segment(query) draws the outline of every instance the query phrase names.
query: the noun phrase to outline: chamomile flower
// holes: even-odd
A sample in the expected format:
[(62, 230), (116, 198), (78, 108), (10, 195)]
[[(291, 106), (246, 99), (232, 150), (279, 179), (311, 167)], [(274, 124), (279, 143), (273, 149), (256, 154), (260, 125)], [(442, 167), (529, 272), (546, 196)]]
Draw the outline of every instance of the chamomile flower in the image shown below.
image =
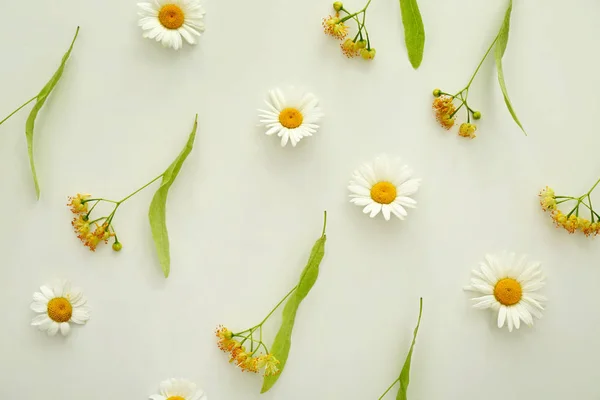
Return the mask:
[(140, 20), (138, 24), (142, 29), (144, 38), (154, 39), (166, 47), (170, 47), (176, 50), (180, 49), (183, 44), (182, 38), (186, 40), (189, 44), (196, 44), (197, 39), (204, 30), (204, 24), (203, 20), (205, 12), (202, 6), (198, 0), (150, 0), (152, 1), (138, 3)]
[(381, 212), (385, 220), (389, 220), (392, 214), (403, 221), (407, 215), (407, 208), (415, 208), (417, 203), (411, 196), (417, 192), (422, 180), (412, 178), (413, 173), (410, 168), (402, 164), (399, 158), (392, 159), (386, 155), (378, 156), (372, 163), (365, 163), (355, 171), (348, 187), (350, 191), (350, 202), (359, 206), (364, 207), (363, 212), (373, 218)]
[(479, 309), (490, 309), (498, 313), (497, 322), (499, 329), (507, 324), (509, 331), (520, 328), (520, 322), (522, 321), (529, 326), (533, 325), (533, 318), (541, 318), (546, 298), (536, 292), (545, 286), (545, 280), (539, 262), (527, 262), (524, 256), (517, 259), (514, 253), (497, 255), (486, 255), (478, 270), (473, 270), (470, 285), (465, 290), (477, 292), (482, 295), (471, 299), (476, 302), (473, 307)]
[(40, 286), (40, 292), (34, 292), (31, 309), (40, 314), (32, 319), (31, 325), (36, 326), (42, 331), (46, 331), (48, 335), (53, 336), (59, 331), (65, 336), (69, 334), (70, 330), (70, 323), (81, 324), (85, 324), (89, 319), (89, 308), (85, 305), (87, 300), (79, 289), (71, 288), (70, 282), (66, 281), (58, 281), (50, 286)]
[(268, 108), (267, 110), (259, 110), (260, 124), (267, 128), (266, 135), (276, 135), (281, 138), (281, 147), (287, 146), (288, 141), (295, 147), (299, 141), (305, 137), (312, 136), (319, 128), (318, 124), (323, 114), (319, 106), (319, 102), (315, 95), (311, 93), (306, 93), (292, 87), (284, 91), (278, 88), (269, 91), (269, 98), (265, 102)]
[(196, 384), (184, 379), (175, 379), (171, 378), (160, 383), (159, 394), (152, 395), (148, 398), (151, 400), (207, 400), (207, 397), (203, 390), (198, 388)]

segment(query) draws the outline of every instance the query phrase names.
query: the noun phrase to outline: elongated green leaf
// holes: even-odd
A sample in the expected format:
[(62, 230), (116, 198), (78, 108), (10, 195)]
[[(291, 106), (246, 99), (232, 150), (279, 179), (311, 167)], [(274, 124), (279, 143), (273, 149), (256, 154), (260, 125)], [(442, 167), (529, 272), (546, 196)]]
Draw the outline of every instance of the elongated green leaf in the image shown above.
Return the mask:
[(294, 326), (296, 314), (302, 300), (306, 297), (316, 281), (319, 273), (319, 266), (324, 256), (326, 237), (325, 233), (326, 223), (326, 214), (325, 212), (323, 229), (321, 237), (316, 241), (312, 249), (307, 263), (301, 275), (296, 289), (287, 301), (282, 313), (282, 323), (271, 348), (271, 352), (280, 362), (279, 367), (280, 373), (273, 376), (265, 376), (262, 388), (261, 393), (267, 392), (277, 381), (286, 364), (291, 346), (291, 341), (292, 331)]
[(514, 110), (508, 95), (504, 75), (502, 63), (502, 59), (506, 49), (509, 37), (510, 24), (510, 20), (512, 9), (512, 0), (509, 0), (509, 5), (507, 9), (503, 23), (498, 35), (496, 42), (494, 54), (495, 54), (495, 59), (500, 87), (502, 91), (505, 103), (513, 119), (522, 130), (526, 135), (526, 133)]
[(168, 234), (166, 223), (166, 205), (168, 193), (171, 186), (175, 180), (183, 164), (193, 147), (197, 129), (197, 114), (195, 121), (187, 142), (184, 148), (178, 156), (163, 174), (161, 184), (157, 190), (151, 202), (148, 215), (153, 238), (157, 251), (159, 260), (165, 277), (168, 277), (170, 272), (170, 250)]
[(26, 126), (25, 131), (27, 143), (29, 160), (37, 197), (39, 200), (40, 194), (40, 190), (34, 161), (33, 146), (34, 131), (35, 121), (40, 110), (43, 106), (47, 98), (59, 81), (62, 76), (66, 63), (70, 55), (79, 31), (79, 27), (77, 27), (76, 33), (68, 50), (63, 57), (60, 65), (52, 77), (42, 89), (37, 96), (36, 103), (30, 113), (26, 121)]
[(409, 59), (414, 69), (417, 69), (421, 64), (423, 56), (425, 41), (425, 32), (422, 19), (417, 2), (417, 0), (400, 0), (400, 6), (405, 35), (405, 41)]
[(407, 392), (410, 380), (410, 372), (412, 356), (421, 320), (423, 304), (423, 301), (421, 297), (420, 302), (420, 308), (419, 313), (418, 322), (413, 334), (413, 338), (412, 343), (399, 377), (400, 384), (400, 388), (396, 398), (396, 400), (407, 400)]

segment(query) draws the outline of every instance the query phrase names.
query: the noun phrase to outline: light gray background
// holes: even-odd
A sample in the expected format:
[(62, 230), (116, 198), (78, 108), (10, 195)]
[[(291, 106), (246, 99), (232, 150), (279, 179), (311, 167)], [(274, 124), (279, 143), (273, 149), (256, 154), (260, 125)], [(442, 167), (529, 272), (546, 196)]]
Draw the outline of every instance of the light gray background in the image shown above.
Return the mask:
[[(424, 62), (415, 72), (407, 61), (397, 0), (374, 0), (367, 19), (378, 57), (370, 63), (343, 58), (336, 42), (322, 33), (319, 21), (331, 11), (327, 0), (205, 1), (207, 31), (198, 45), (174, 52), (141, 37), (135, 1), (46, 0), (1, 2), (0, 114), (5, 115), (39, 91), (56, 68), (78, 24), (82, 29), (63, 78), (39, 116), (36, 134), (36, 158), (43, 197), (36, 203), (27, 160), (24, 125), (29, 107), (0, 127), (0, 151), (2, 228), (0, 232), (2, 327), (0, 331), (0, 394), (7, 398), (62, 400), (146, 399), (164, 378), (184, 376), (204, 387), (211, 400), (377, 399), (401, 369), (416, 320), (419, 295), (424, 297), (424, 316), (413, 360), (410, 400), (600, 399), (598, 284), (600, 277), (598, 241), (556, 230), (537, 204), (536, 192), (547, 183), (563, 194), (582, 194), (598, 177), (598, 71), (597, 24), (600, 2), (580, 0), (567, 7), (561, 0), (515, 1), (505, 69), (510, 94), (529, 136), (522, 135), (505, 108), (491, 58), (484, 64), (471, 92), (472, 103), (482, 111), (477, 140), (467, 141), (437, 127), (430, 109), (434, 87), (454, 92), (464, 85), (501, 24), (507, 1), (420, 0), (427, 36)], [(288, 366), (276, 386), (267, 395), (259, 395), (260, 377), (238, 372), (216, 348), (213, 330), (220, 322), (238, 330), (256, 324), (296, 281), (321, 228), (322, 210), (329, 210), (327, 253), (317, 283), (299, 311)], [(80, 245), (71, 230), (66, 197), (81, 191), (118, 199), (163, 171), (184, 145), (196, 112), (200, 115), (197, 143), (170, 194), (168, 209), (173, 275), (166, 281), (160, 272), (146, 215), (155, 186), (123, 205), (114, 222), (125, 248), (117, 255), (107, 246), (92, 254)], [(542, 260), (549, 281), (545, 292), (550, 300), (543, 320), (513, 333), (495, 328), (495, 315), (473, 309), (462, 288), (485, 253), (507, 249)], [(418, 206), (405, 222), (369, 219), (348, 202), (346, 186), (354, 167), (384, 151), (402, 157), (423, 180)], [(326, 115), (319, 134), (294, 148), (280, 148), (276, 138), (267, 137), (256, 127), (257, 112), (269, 88), (287, 84), (302, 85), (319, 96)], [(73, 330), (70, 338), (50, 338), (30, 327), (29, 299), (38, 286), (56, 277), (69, 279), (84, 289), (93, 310), (89, 325)], [(348, 8), (359, 9), (363, 2), (347, 1)]]

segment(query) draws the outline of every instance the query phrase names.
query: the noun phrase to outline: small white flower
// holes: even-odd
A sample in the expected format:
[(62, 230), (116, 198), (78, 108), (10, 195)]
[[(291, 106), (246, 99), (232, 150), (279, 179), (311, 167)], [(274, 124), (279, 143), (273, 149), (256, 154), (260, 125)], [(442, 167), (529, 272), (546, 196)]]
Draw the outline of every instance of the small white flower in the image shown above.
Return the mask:
[(483, 295), (472, 299), (476, 302), (473, 308), (482, 309), (491, 309), (498, 312), (497, 324), (500, 329), (507, 323), (509, 331), (520, 328), (520, 320), (529, 326), (533, 325), (533, 317), (542, 318), (543, 304), (547, 299), (536, 292), (545, 286), (545, 279), (539, 262), (527, 262), (524, 255), (517, 260), (514, 253), (499, 255), (485, 255), (485, 262), (480, 263), (480, 270), (472, 270), (471, 284), (465, 290), (477, 292)]
[(204, 24), (203, 20), (205, 12), (202, 6), (198, 0), (153, 0), (148, 2), (137, 3), (140, 10), (138, 14), (141, 17), (138, 24), (142, 28), (144, 38), (154, 39), (166, 47), (170, 47), (176, 50), (180, 49), (183, 43), (182, 37), (190, 44), (196, 44), (196, 37), (199, 37), (204, 30)]
[(59, 331), (65, 336), (70, 332), (70, 322), (77, 324), (85, 324), (89, 319), (89, 309), (86, 305), (87, 299), (83, 295), (80, 289), (72, 288), (70, 282), (66, 281), (58, 281), (54, 284), (49, 286), (40, 286), (40, 292), (33, 293), (33, 301), (30, 307), (34, 311), (41, 314), (32, 319), (31, 325), (36, 326), (42, 331), (46, 331), (48, 335), (53, 336)]
[(267, 128), (266, 135), (278, 134), (276, 135), (281, 138), (281, 147), (287, 146), (289, 140), (294, 148), (299, 141), (305, 137), (312, 136), (319, 128), (318, 122), (324, 116), (318, 104), (318, 99), (311, 93), (306, 93), (302, 92), (290, 86), (285, 92), (278, 88), (269, 91), (269, 99), (264, 101), (268, 105), (268, 110), (259, 110), (260, 123)]
[(407, 215), (406, 208), (415, 208), (417, 203), (411, 196), (417, 192), (422, 179), (412, 178), (413, 173), (411, 169), (402, 163), (399, 158), (391, 159), (386, 154), (378, 157), (371, 163), (366, 163), (362, 165), (355, 171), (348, 187), (350, 191), (350, 202), (359, 206), (364, 207), (363, 212), (373, 218), (381, 212), (384, 218), (389, 221), (392, 213), (403, 221)]
[(150, 396), (150, 400), (207, 400), (207, 396), (202, 389), (197, 388), (196, 384), (184, 379), (170, 379), (163, 381), (160, 385), (159, 394), (157, 394)]

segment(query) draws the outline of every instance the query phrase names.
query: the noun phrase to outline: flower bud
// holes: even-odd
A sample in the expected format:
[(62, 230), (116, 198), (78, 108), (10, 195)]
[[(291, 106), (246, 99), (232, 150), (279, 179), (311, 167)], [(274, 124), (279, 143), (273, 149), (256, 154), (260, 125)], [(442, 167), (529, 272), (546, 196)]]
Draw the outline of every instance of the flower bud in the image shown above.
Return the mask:
[(359, 50), (360, 49), (366, 48), (367, 44), (367, 41), (365, 40), (358, 40), (360, 41), (356, 42), (356, 46)]
[(433, 94), (435, 97), (439, 97), (441, 94), (441, 90), (438, 88), (437, 88), (433, 90)]
[(333, 6), (334, 10), (339, 12), (343, 7), (343, 3), (341, 1), (337, 1), (333, 3)]
[(117, 252), (121, 250), (122, 248), (122, 244), (119, 242), (115, 242), (114, 244), (113, 242), (112, 249)]
[(361, 49), (361, 57), (366, 60), (371, 60), (375, 57), (376, 53), (376, 51), (374, 48), (369, 50), (365, 48), (363, 49)]
[(481, 113), (479, 111), (475, 111), (473, 114), (473, 118), (476, 120), (479, 120), (481, 117)]

